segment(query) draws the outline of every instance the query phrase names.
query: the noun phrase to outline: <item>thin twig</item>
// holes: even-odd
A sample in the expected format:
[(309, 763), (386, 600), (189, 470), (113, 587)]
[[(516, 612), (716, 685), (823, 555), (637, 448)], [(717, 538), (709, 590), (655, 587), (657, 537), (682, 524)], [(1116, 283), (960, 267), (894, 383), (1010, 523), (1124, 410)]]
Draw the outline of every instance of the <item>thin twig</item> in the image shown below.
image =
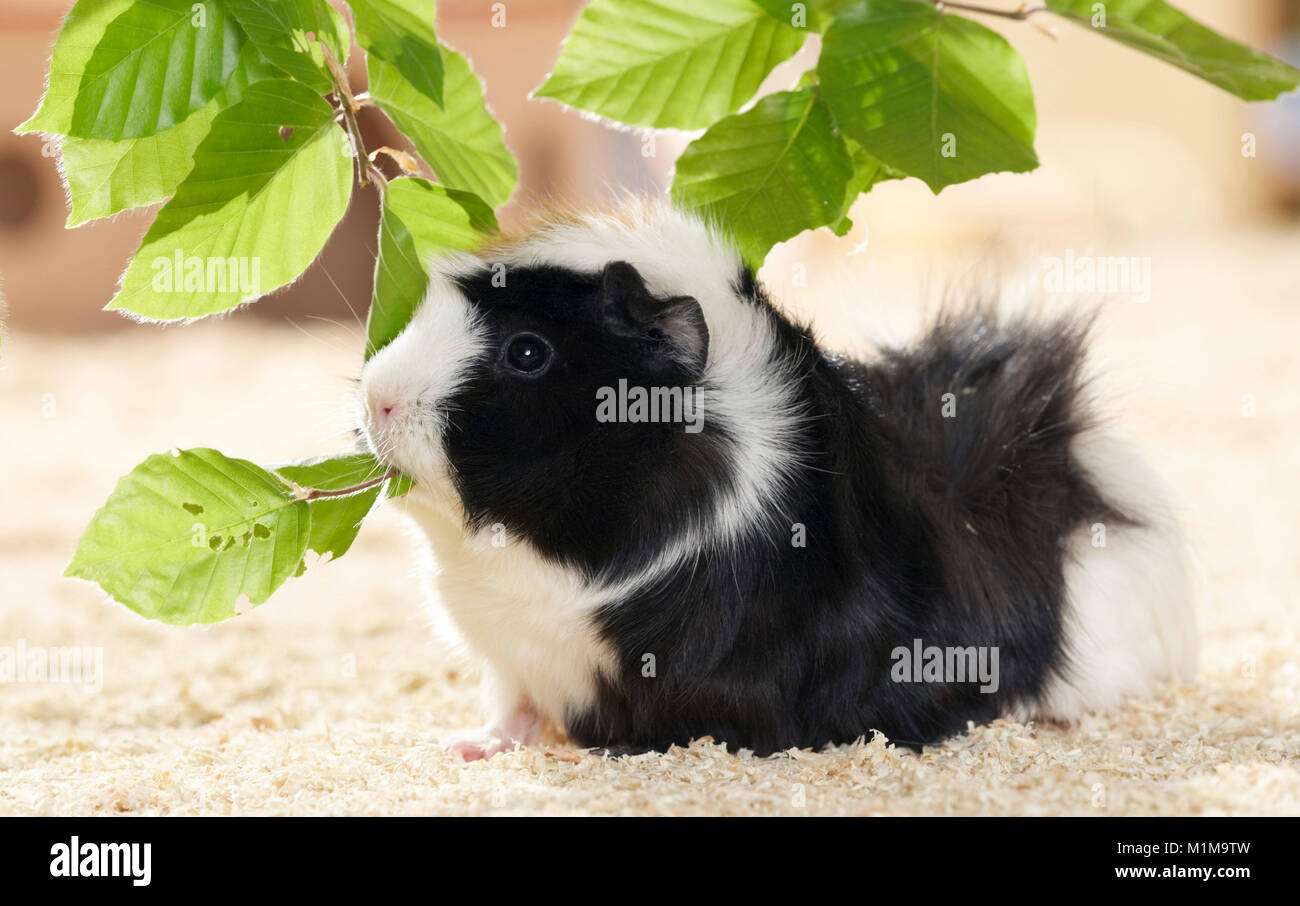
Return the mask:
[(1044, 5), (1030, 7), (1026, 5), (1015, 11), (997, 9), (959, 2), (950, 2), (950, 0), (933, 0), (935, 6), (941, 10), (948, 8), (1000, 17), (1015, 20), (1025, 20), (1035, 13), (1048, 11), (1048, 7)]
[(360, 129), (353, 110), (345, 105), (343, 109), (346, 122), (346, 128), (351, 138), (356, 165), (361, 185), (366, 185), (370, 168), (368, 164), (368, 157)]
[(349, 80), (343, 68), (325, 42), (318, 39), (325, 60), (334, 82), (334, 95), (338, 100), (343, 121), (342, 125), (349, 136), (353, 151), (355, 176), (359, 184), (363, 186), (369, 182), (373, 169), (368, 163), (366, 150), (355, 114), (363, 106), (351, 92)]
[(345, 71), (325, 42), (318, 39), (323, 52), (324, 58), (341, 96), (345, 101), (349, 109), (355, 112), (360, 106), (352, 94), (349, 81)]
[(311, 489), (299, 499), (310, 501), (316, 499), (346, 496), (366, 490), (390, 479), (398, 477), (399, 473), (395, 470), (390, 470), (385, 474), (357, 485), (342, 489), (334, 490)]

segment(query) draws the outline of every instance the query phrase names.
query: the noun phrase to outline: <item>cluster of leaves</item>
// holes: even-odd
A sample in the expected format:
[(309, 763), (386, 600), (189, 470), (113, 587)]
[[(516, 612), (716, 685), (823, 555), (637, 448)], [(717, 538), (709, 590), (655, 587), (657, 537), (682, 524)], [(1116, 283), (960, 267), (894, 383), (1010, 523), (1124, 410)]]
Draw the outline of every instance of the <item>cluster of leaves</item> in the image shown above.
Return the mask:
[(69, 226), (164, 201), (107, 307), (147, 320), (191, 319), (227, 311), (295, 281), (315, 259), (347, 209), (355, 184), (376, 173), (361, 144), (354, 114), (364, 105), (378, 106), (406, 136), (438, 182), (408, 174), (384, 185), (379, 271), (369, 332), (372, 351), (392, 337), (418, 301), (424, 287), (420, 257), (439, 249), (471, 249), (495, 224), (493, 209), (507, 201), (517, 182), (517, 167), (500, 127), (484, 104), (482, 86), (463, 56), (439, 43), (434, 30), (434, 0), (351, 0), (356, 42), (365, 51), (369, 94), (353, 98), (343, 71), (354, 38), (343, 15), (322, 0), (81, 0), (69, 12), (54, 47), (47, 90), (37, 112), (15, 131), (47, 133), (58, 144), (70, 202)]
[[(1218, 34), (1160, 0), (1046, 0), (1044, 5), (1013, 12), (927, 0), (591, 0), (539, 94), (628, 125), (704, 131), (678, 159), (671, 193), (680, 204), (706, 213), (735, 236), (749, 261), (758, 266), (772, 246), (807, 229), (828, 226), (841, 236), (852, 226), (846, 215), (856, 197), (884, 180), (916, 176), (934, 191), (997, 171), (1023, 172), (1036, 168), (1034, 99), (1024, 62), (1003, 36), (952, 10), (986, 12), (1022, 19), (1035, 14), (1054, 15), (1168, 62), (1247, 100), (1271, 99), (1300, 84), (1300, 71)], [(792, 89), (770, 94), (740, 113), (773, 68), (799, 51), (809, 30), (822, 35), (819, 61)]]
[[(108, 307), (147, 320), (193, 319), (229, 310), (296, 280), (315, 259), (348, 207), (355, 185), (374, 178), (383, 189), (379, 255), (367, 333), (368, 356), (397, 335), (421, 299), (428, 281), (423, 262), (440, 251), (475, 248), (496, 226), (494, 209), (510, 198), (518, 169), (467, 59), (437, 41), (433, 0), (350, 0), (356, 43), (365, 53), (370, 92), (354, 98), (344, 75), (354, 35), (346, 18), (322, 0), (81, 0), (69, 12), (54, 47), (47, 90), (36, 113), (15, 131), (45, 133), (58, 147), (70, 202), (69, 227), (163, 201)], [(212, 622), (232, 617), (241, 599), (256, 605), (305, 567), (307, 550), (332, 559), (344, 554), (379, 497), (403, 493), (410, 484), (365, 454), (349, 454), (267, 469), (205, 448), (151, 456), (122, 479), (83, 535), (66, 574), (90, 580), (142, 615), (172, 623)], [(418, 175), (419, 162), (403, 151), (390, 151), (407, 175), (386, 181), (361, 143), (355, 115), (364, 105), (375, 105), (391, 119), (438, 181)]]
[[(352, 24), (325, 0), (77, 0), (55, 43), (46, 93), (36, 113), (16, 131), (45, 133), (59, 148), (71, 206), (68, 226), (163, 202), (108, 307), (145, 320), (185, 320), (228, 311), (296, 280), (315, 259), (348, 207), (355, 185), (374, 179), (383, 191), (367, 357), (402, 330), (428, 287), (424, 262), (438, 252), (475, 249), (496, 227), (495, 210), (511, 196), (518, 170), (467, 60), (437, 40), (434, 0), (348, 0)], [(1036, 166), (1034, 101), (1023, 62), (1000, 35), (949, 9), (979, 10), (969, 4), (903, 0), (591, 0), (539, 94), (633, 126), (704, 130), (677, 161), (673, 197), (728, 227), (751, 262), (759, 265), (772, 246), (806, 229), (827, 226), (843, 235), (853, 199), (882, 180), (916, 176), (935, 190), (994, 171), (1026, 171)], [(267, 469), (205, 448), (151, 456), (123, 479), (84, 533), (67, 573), (91, 580), (144, 616), (175, 623), (211, 622), (233, 616), (241, 598), (256, 605), (305, 568), (305, 552), (342, 556), (380, 496), (403, 493), (410, 483), (365, 454), (349, 454)], [(1213, 32), (1159, 0), (1046, 0), (1046, 6), (1006, 16), (1050, 12), (1176, 65), (1248, 100), (1271, 98), (1300, 82), (1297, 70)], [(774, 67), (800, 50), (810, 29), (823, 35), (820, 60), (792, 89), (771, 94), (742, 111)], [(381, 109), (416, 150), (365, 149), (355, 117), (364, 105)], [(354, 40), (364, 53), (370, 91), (354, 97), (344, 72)], [(402, 164), (404, 175), (387, 181), (373, 163), (380, 152)]]

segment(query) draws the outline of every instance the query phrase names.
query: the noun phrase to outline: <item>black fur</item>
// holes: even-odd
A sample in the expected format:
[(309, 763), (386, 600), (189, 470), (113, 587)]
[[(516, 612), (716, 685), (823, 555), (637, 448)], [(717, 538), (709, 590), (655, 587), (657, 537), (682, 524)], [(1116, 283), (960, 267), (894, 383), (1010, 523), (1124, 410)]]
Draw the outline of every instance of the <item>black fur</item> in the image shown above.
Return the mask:
[[(865, 364), (826, 355), (808, 332), (777, 313), (747, 270), (735, 280), (735, 291), (770, 317), (778, 340), (772, 355), (789, 367), (803, 414), (794, 443), (804, 462), (769, 513), (754, 513), (754, 533), (734, 546), (706, 545), (677, 572), (596, 614), (599, 631), (617, 653), (618, 675), (600, 678), (596, 705), (567, 717), (567, 731), (577, 744), (623, 750), (661, 749), (702, 736), (759, 752), (851, 741), (877, 731), (910, 746), (936, 741), (1032, 699), (1067, 666), (1062, 647), (1063, 561), (1067, 536), (1084, 524), (1125, 518), (1102, 497), (1071, 456), (1071, 441), (1086, 425), (1080, 374), (1084, 327), (1070, 322), (999, 324), (986, 314), (946, 315), (920, 343)], [(494, 347), (523, 330), (543, 336), (555, 350), (550, 369), (536, 381), (516, 380), (489, 354), (451, 402), (445, 443), (467, 514), (476, 526), (501, 522), (549, 556), (605, 581), (637, 575), (665, 545), (700, 520), (731, 480), (728, 426), (705, 417), (703, 432), (690, 434), (679, 424), (596, 423), (596, 388), (618, 384), (689, 385), (699, 377), (691, 356), (677, 354), (681, 339), (709, 341), (692, 332), (693, 299), (620, 306), (616, 329), (608, 322), (611, 292), (637, 292), (635, 273), (582, 274), (545, 267), (510, 269), (505, 286), (494, 286), (490, 271), (462, 278), (460, 286), (488, 323)], [(988, 695), (973, 683), (891, 681), (891, 651), (916, 639), (928, 646), (997, 646), (1000, 688)], [(943, 416), (945, 393), (955, 395), (956, 417)], [(657, 324), (655, 312), (675, 312), (675, 325)], [(795, 524), (804, 526), (805, 547), (792, 544)]]

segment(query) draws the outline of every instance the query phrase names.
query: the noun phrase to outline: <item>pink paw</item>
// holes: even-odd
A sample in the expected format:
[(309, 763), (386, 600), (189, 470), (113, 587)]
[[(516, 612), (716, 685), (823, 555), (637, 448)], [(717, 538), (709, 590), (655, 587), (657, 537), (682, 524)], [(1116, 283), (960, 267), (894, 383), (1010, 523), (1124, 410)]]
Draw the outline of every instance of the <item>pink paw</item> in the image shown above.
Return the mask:
[(452, 733), (443, 744), (445, 750), (458, 756), (466, 762), (489, 758), (501, 752), (513, 751), (516, 745), (527, 746), (535, 744), (540, 736), (542, 725), (535, 709), (528, 702), (520, 702), (501, 718), (485, 726)]
[(514, 743), (493, 734), (492, 729), (475, 729), (455, 733), (443, 746), (445, 751), (459, 756), (463, 761), (468, 762), (490, 758), (494, 755), (506, 751), (513, 751)]

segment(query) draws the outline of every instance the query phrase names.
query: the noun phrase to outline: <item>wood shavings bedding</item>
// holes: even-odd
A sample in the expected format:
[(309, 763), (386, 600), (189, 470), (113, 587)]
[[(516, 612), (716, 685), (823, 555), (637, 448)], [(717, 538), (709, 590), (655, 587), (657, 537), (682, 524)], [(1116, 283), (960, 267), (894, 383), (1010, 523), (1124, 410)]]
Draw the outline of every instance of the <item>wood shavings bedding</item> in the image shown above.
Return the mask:
[[(607, 760), (577, 752), (558, 740), (465, 765), (442, 753), (436, 738), (477, 719), (474, 669), (433, 639), (420, 608), (409, 545), (397, 516), (379, 513), (345, 560), (313, 568), (266, 605), (225, 625), (187, 630), (146, 623), (87, 586), (58, 577), (79, 531), (119, 477), (151, 451), (204, 444), (262, 462), (341, 448), (346, 424), (335, 415), (347, 385), (328, 379), (355, 370), (356, 336), (332, 332), (313, 340), (239, 319), (163, 332), (132, 327), (108, 340), (6, 335), (0, 382), (0, 420), (8, 437), (0, 486), (0, 646), (90, 646), (103, 652), (102, 690), (65, 683), (0, 683), (0, 814), (52, 814), (1033, 815), (1300, 814), (1300, 617), (1296, 600), (1300, 499), (1293, 459), (1300, 446), (1300, 367), (1294, 355), (1292, 236), (1239, 236), (1154, 247), (1162, 280), (1151, 302), (1109, 313), (1099, 334), (1101, 356), (1124, 375), (1124, 424), (1176, 489), (1201, 564), (1203, 655), (1198, 681), (1070, 728), (998, 721), (916, 754), (877, 738), (820, 752), (795, 751), (760, 760), (704, 741), (668, 753)], [(1257, 413), (1242, 415), (1244, 394), (1254, 395)], [(1192, 267), (1214, 255), (1216, 268)]]

